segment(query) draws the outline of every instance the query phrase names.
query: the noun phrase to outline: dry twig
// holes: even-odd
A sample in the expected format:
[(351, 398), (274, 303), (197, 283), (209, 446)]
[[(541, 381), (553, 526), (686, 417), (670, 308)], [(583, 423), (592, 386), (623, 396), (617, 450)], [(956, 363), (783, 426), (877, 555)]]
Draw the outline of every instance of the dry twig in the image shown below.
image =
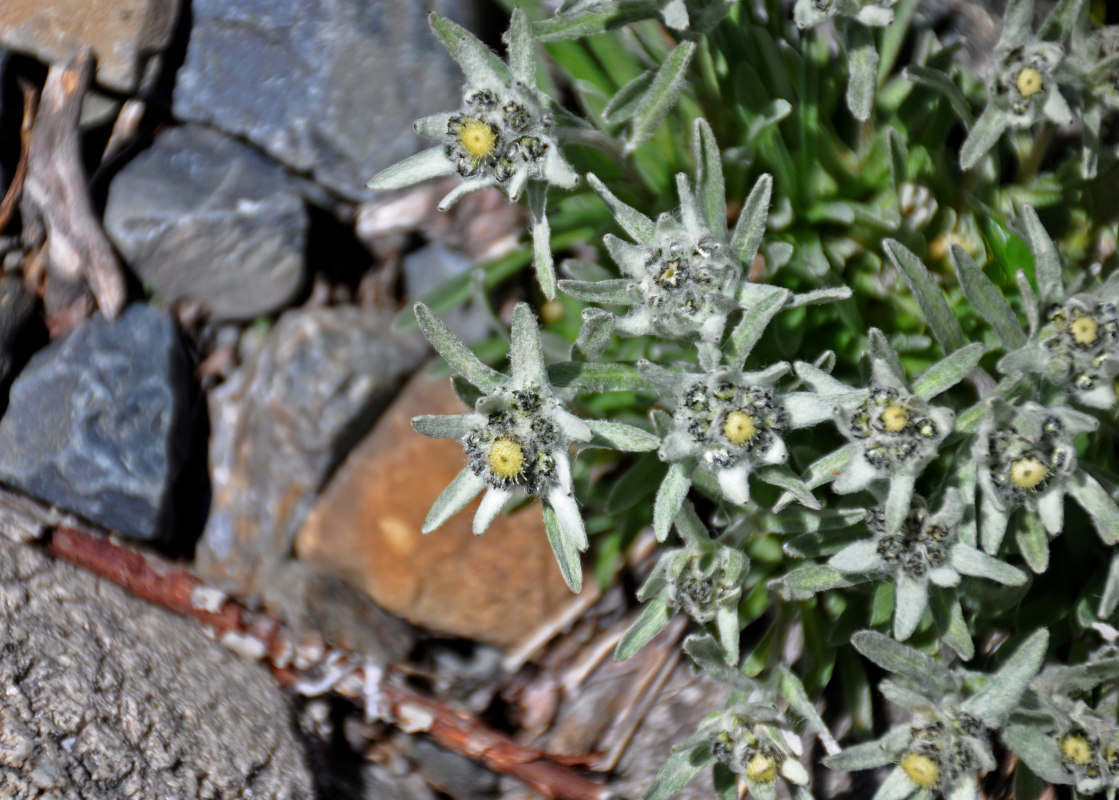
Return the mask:
[(64, 67), (50, 66), (28, 148), (28, 162), (21, 206), (24, 222), (24, 241), (33, 251), (46, 241), (48, 269), (68, 279), (84, 278), (89, 285), (103, 314), (112, 319), (123, 309), (126, 298), (125, 280), (118, 260), (93, 211), (81, 158), (78, 124), (82, 100), (91, 78), (92, 56), (88, 48)]

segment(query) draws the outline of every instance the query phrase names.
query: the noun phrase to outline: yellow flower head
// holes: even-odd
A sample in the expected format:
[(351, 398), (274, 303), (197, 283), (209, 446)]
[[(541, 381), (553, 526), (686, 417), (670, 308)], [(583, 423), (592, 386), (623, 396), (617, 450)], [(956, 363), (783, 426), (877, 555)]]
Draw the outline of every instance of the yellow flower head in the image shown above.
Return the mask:
[(733, 411), (728, 414), (723, 427), (723, 432), (729, 442), (735, 445), (742, 445), (748, 443), (757, 432), (757, 424), (753, 416), (743, 411)]
[(1049, 476), (1049, 470), (1039, 459), (1033, 456), (1026, 456), (1013, 462), (1010, 467), (1010, 480), (1012, 484), (1020, 489), (1029, 491), (1034, 489)]
[(898, 405), (890, 405), (882, 411), (881, 418), (883, 424), (886, 430), (892, 433), (899, 433), (906, 429), (909, 420), (908, 413), (904, 408)]
[(488, 457), (489, 466), (495, 476), (504, 480), (516, 481), (523, 475), (525, 463), (525, 454), (523, 446), (512, 439), (505, 437), (498, 437), (491, 444)]
[(745, 774), (748, 779), (756, 783), (771, 783), (776, 781), (777, 775), (777, 765), (774, 759), (758, 751), (750, 760), (747, 764)]
[(1067, 763), (1077, 766), (1086, 766), (1091, 762), (1093, 753), (1091, 743), (1081, 734), (1070, 734), (1063, 737), (1060, 741), (1060, 747), (1063, 759)]
[(1073, 320), (1068, 327), (1075, 343), (1082, 346), (1089, 346), (1095, 343), (1098, 335), (1098, 324), (1095, 319), (1089, 316), (1080, 316)]
[(496, 153), (497, 137), (497, 131), (493, 126), (479, 119), (470, 119), (465, 122), (457, 132), (458, 143), (469, 156), (475, 159), (482, 160), (492, 157)]
[(926, 789), (931, 789), (937, 786), (939, 781), (939, 763), (929, 756), (921, 753), (908, 753), (902, 759), (900, 763), (901, 768), (912, 781), (920, 787)]
[(1019, 71), (1015, 81), (1016, 88), (1024, 98), (1028, 98), (1043, 90), (1043, 79), (1041, 73), (1036, 69), (1032, 67), (1026, 67)]

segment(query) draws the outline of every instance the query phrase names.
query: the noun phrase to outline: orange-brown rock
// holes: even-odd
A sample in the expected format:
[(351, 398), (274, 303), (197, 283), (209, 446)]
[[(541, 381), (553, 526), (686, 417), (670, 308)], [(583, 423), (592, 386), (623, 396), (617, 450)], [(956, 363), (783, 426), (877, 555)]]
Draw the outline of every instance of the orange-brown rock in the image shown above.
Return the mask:
[(548, 544), (538, 505), (534, 504), (511, 515), (501, 515), (481, 538), (471, 534), (471, 523), (477, 500), (439, 529), (428, 535), (421, 534), (421, 525), (433, 501), (464, 465), (460, 442), (428, 439), (412, 431), (409, 419), (418, 414), (461, 413), (465, 410), (445, 379), (434, 383), (421, 373), (409, 383), (366, 438), (351, 453), (320, 498), (296, 540), (296, 554), (302, 559), (334, 567), (384, 608), (431, 630), (509, 646), (528, 634), (536, 624), (570, 598)]
[(100, 86), (129, 93), (154, 76), (160, 51), (168, 45), (179, 11), (179, 0), (107, 0), (100, 2), (85, 0), (4, 0), (0, 5), (0, 46), (30, 54), (48, 63), (65, 64), (89, 45), (96, 58), (95, 80)]

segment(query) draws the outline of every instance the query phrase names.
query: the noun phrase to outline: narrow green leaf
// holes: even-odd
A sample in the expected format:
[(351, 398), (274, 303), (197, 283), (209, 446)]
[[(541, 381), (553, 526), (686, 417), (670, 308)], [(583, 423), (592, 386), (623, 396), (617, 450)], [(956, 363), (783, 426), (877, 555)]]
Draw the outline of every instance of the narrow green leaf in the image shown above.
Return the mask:
[(652, 783), (646, 791), (642, 800), (668, 800), (677, 794), (697, 774), (703, 769), (711, 765), (715, 760), (708, 742), (694, 744), (678, 751), (674, 751), (659, 770)]
[(687, 70), (696, 47), (695, 41), (686, 41), (676, 46), (660, 66), (648, 90), (642, 98), (632, 119), (630, 131), (624, 146), (623, 151), (627, 156), (651, 138), (676, 103), (687, 79)]
[(1039, 517), (1027, 511), (1020, 516), (1021, 523), (1015, 532), (1015, 539), (1022, 557), (1033, 572), (1040, 575), (1047, 570), (1049, 562), (1049, 537)]
[(609, 305), (633, 305), (633, 299), (627, 291), (627, 286), (632, 285), (632, 280), (618, 278), (599, 281), (585, 281), (561, 279), (558, 284), (560, 290), (569, 296), (581, 301)]
[(1119, 543), (1119, 508), (1105, 489), (1090, 475), (1082, 469), (1067, 478), (1067, 490), (1091, 517), (1101, 539), (1106, 544), (1111, 545)]
[(556, 292), (556, 281), (551, 241), (550, 225), (546, 214), (547, 184), (541, 181), (529, 181), (527, 192), (527, 200), (532, 218), (532, 235), (535, 270), (539, 284), (547, 300), (554, 300)]
[(810, 599), (819, 592), (848, 586), (852, 584), (845, 574), (825, 565), (808, 564), (793, 569), (780, 578), (770, 581), (769, 587), (783, 599), (789, 601), (802, 601)]
[(639, 243), (647, 243), (653, 239), (655, 232), (655, 224), (651, 219), (620, 200), (612, 193), (598, 177), (593, 174), (587, 174), (587, 180), (590, 185), (603, 201), (614, 218), (626, 233), (635, 241)]
[(968, 375), (978, 364), (984, 352), (982, 343), (974, 342), (950, 353), (946, 357), (932, 365), (918, 378), (913, 383), (913, 392), (923, 399), (928, 400), (956, 385)]
[(896, 756), (884, 747), (884, 743), (878, 740), (875, 740), (854, 745), (824, 759), (824, 764), (831, 769), (843, 771), (856, 771), (877, 768), (893, 762)]
[(627, 122), (634, 117), (638, 110), (653, 81), (654, 73), (650, 70), (646, 70), (625, 84), (615, 93), (601, 113), (602, 122), (612, 125)]
[(575, 361), (590, 361), (597, 360), (608, 345), (612, 337), (615, 319), (613, 314), (596, 308), (587, 308), (582, 311), (583, 324), (576, 340), (572, 347), (571, 358)]
[(1069, 779), (1069, 774), (1064, 766), (1058, 742), (1053, 734), (1046, 733), (1032, 726), (1011, 724), (1003, 731), (1002, 737), (1008, 747), (1035, 773), (1042, 778), (1052, 783), (1066, 783)]
[(484, 364), (451, 332), (447, 326), (422, 303), (416, 303), (413, 308), (421, 331), (435, 349), (444, 359), (451, 368), (483, 392), (488, 393), (507, 382), (506, 377)]
[(961, 710), (976, 716), (990, 728), (999, 728), (1010, 713), (1017, 706), (1029, 683), (1041, 668), (1047, 650), (1049, 638), (1047, 629), (1040, 629), (1032, 634), (988, 681), (985, 686), (961, 704)]
[(1107, 574), (1104, 587), (1099, 604), (1098, 615), (1101, 619), (1109, 619), (1119, 605), (1119, 551), (1113, 554)]
[(615, 29), (634, 22), (656, 16), (659, 10), (657, 0), (620, 0), (605, 5), (565, 14), (559, 14), (534, 23), (533, 32), (537, 40), (544, 42), (551, 42), (581, 39)]
[(589, 444), (590, 446), (611, 448), (623, 452), (647, 452), (657, 449), (661, 444), (660, 438), (653, 434), (636, 427), (615, 421), (589, 419), (585, 421), (594, 433), (594, 437)]
[(697, 117), (694, 126), (693, 154), (697, 166), (697, 194), (707, 228), (714, 233), (725, 230), (727, 223), (726, 191), (721, 158), (721, 153), (710, 125), (703, 117)]
[(848, 80), (846, 98), (848, 108), (856, 119), (863, 121), (869, 120), (873, 110), (877, 78), (878, 55), (872, 32), (865, 26), (857, 22), (838, 17), (836, 21), (848, 67)]
[(468, 83), (480, 87), (493, 87), (497, 84), (509, 84), (511, 77), (509, 69), (489, 48), (470, 32), (445, 16), (434, 12), (429, 15), (429, 22), (433, 32), (462, 70)]
[(1017, 349), (1026, 344), (1026, 337), (1012, 309), (1000, 291), (970, 256), (959, 245), (951, 244), (950, 256), (956, 271), (961, 288), (968, 300), (981, 317), (990, 324), (1007, 350)]
[(904, 76), (911, 81), (928, 87), (943, 95), (956, 115), (964, 124), (965, 128), (971, 129), (974, 120), (971, 110), (963, 93), (949, 75), (940, 70), (922, 65), (913, 64), (906, 67), (903, 72)]
[(928, 685), (938, 691), (946, 693), (957, 690), (956, 681), (943, 664), (910, 647), (895, 641), (891, 638), (874, 631), (865, 630), (855, 633), (850, 641), (860, 653), (873, 662), (885, 669), (908, 679), (919, 685)]
[(630, 625), (619, 640), (614, 652), (614, 660), (619, 661), (627, 660), (664, 629), (672, 617), (674, 612), (668, 605), (666, 601), (660, 598), (652, 598), (644, 607), (636, 619)]
[(692, 484), (691, 474), (694, 469), (693, 465), (682, 463), (673, 463), (670, 467), (657, 493), (653, 514), (654, 531), (658, 541), (664, 542)]
[(366, 184), (367, 188), (382, 191), (393, 190), (413, 185), (432, 178), (445, 176), (455, 173), (455, 165), (446, 155), (442, 146), (437, 146), (422, 151), (399, 162), (381, 171)]
[(920, 259), (896, 240), (887, 239), (882, 243), (891, 262), (898, 268), (922, 310), (930, 330), (940, 343), (947, 354), (963, 347), (965, 340), (963, 332), (959, 322), (949, 307), (943, 294)]
[(556, 512), (548, 505), (543, 505), (543, 515), (547, 536), (565, 581), (572, 592), (579, 593), (582, 587), (582, 568), (580, 556), (576, 544), (572, 538), (564, 534), (560, 525)]
[(444, 490), (433, 504), (427, 515), (422, 529), (422, 533), (428, 533), (436, 529), (460, 511), (476, 497), (486, 486), (485, 482), (475, 474), (470, 467), (464, 467)]
[(960, 574), (987, 579), (1009, 586), (1021, 586), (1029, 579), (1024, 572), (971, 546), (962, 543), (958, 543), (952, 547), (950, 555), (951, 566)]
[(512, 10), (509, 27), (504, 37), (508, 48), (509, 67), (515, 79), (520, 81), (530, 90), (535, 89), (537, 82), (537, 72), (535, 48), (529, 20), (524, 8), (518, 7)]
[(790, 294), (787, 290), (776, 288), (771, 294), (750, 307), (744, 312), (741, 320), (732, 332), (723, 348), (727, 355), (727, 363), (736, 368), (742, 369), (752, 350), (764, 333), (766, 328), (775, 315), (783, 308)]
[(575, 389), (579, 391), (600, 392), (646, 390), (650, 388), (632, 364), (616, 363), (596, 363), (570, 361), (549, 364), (547, 368), (550, 383), (555, 387)]
[(778, 665), (779, 676), (779, 685), (781, 692), (793, 710), (804, 719), (810, 729), (816, 733), (825, 749), (829, 755), (836, 755), (840, 750), (839, 746), (808, 696), (800, 679), (784, 665)]
[(997, 142), (1010, 125), (1010, 120), (1006, 113), (993, 105), (988, 105), (971, 127), (960, 149), (960, 164), (962, 169), (969, 170), (975, 167)]
[(1035, 259), (1035, 272), (1040, 300), (1043, 308), (1048, 304), (1062, 298), (1064, 293), (1062, 274), (1059, 255), (1055, 246), (1032, 206), (1026, 204), (1022, 209), (1022, 221), (1025, 235)]
[(753, 472), (756, 477), (765, 482), (783, 489), (791, 495), (804, 507), (815, 510), (820, 508), (820, 502), (812, 494), (808, 488), (792, 471), (786, 464), (760, 467)]
[(746, 200), (735, 226), (730, 243), (731, 250), (738, 258), (740, 262), (748, 268), (752, 265), (764, 235), (771, 200), (773, 180), (771, 175), (763, 174), (756, 182)]

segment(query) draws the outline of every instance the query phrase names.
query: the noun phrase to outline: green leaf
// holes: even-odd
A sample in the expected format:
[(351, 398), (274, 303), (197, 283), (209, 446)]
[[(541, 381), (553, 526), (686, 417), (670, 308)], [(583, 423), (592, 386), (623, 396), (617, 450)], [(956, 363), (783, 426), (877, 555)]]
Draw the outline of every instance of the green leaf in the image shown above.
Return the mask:
[(543, 515), (547, 536), (565, 581), (572, 592), (579, 593), (582, 587), (582, 565), (577, 545), (573, 538), (565, 534), (561, 527), (557, 514), (549, 505), (543, 505)]
[(977, 693), (968, 698), (961, 706), (961, 710), (976, 716), (990, 728), (999, 728), (1008, 716), (1017, 706), (1029, 683), (1041, 668), (1047, 650), (1049, 638), (1047, 629), (1040, 629), (1031, 635)]
[(975, 167), (978, 163), (998, 141), (1010, 125), (1010, 119), (1006, 112), (993, 105), (988, 105), (971, 127), (960, 149), (960, 164), (962, 169), (969, 170)]
[(588, 361), (597, 360), (610, 342), (614, 329), (615, 318), (613, 314), (596, 308), (587, 308), (582, 311), (583, 323), (576, 340), (572, 347), (571, 356), (574, 361)]
[(677, 101), (687, 79), (687, 70), (696, 47), (695, 41), (688, 41), (677, 45), (660, 66), (647, 92), (643, 95), (633, 116), (630, 131), (623, 149), (624, 154), (629, 155), (652, 137)]
[(683, 649), (693, 660), (700, 667), (712, 677), (736, 691), (747, 693), (755, 692), (759, 687), (758, 683), (744, 674), (736, 668), (727, 664), (724, 651), (718, 642), (708, 634), (693, 634), (685, 639)]
[(692, 484), (693, 465), (682, 463), (673, 463), (670, 467), (657, 493), (653, 514), (654, 531), (658, 541), (664, 542)]
[(985, 350), (981, 343), (972, 343), (950, 353), (946, 357), (929, 367), (913, 384), (913, 392), (923, 399), (928, 400), (956, 385), (968, 375), (978, 364)]
[(411, 422), (413, 429), (425, 436), (436, 438), (461, 439), (473, 431), (477, 429), (480, 417), (472, 414), (448, 415), (421, 415), (412, 418)]
[(837, 754), (840, 750), (839, 746), (808, 696), (800, 679), (782, 663), (778, 667), (780, 691), (794, 712), (803, 718), (811, 730), (816, 733), (825, 749), (829, 755)]
[(460, 511), (476, 497), (486, 486), (485, 482), (475, 474), (470, 467), (465, 467), (444, 490), (433, 504), (426, 517), (422, 530), (426, 534), (436, 529)]
[(1070, 776), (1063, 763), (1059, 745), (1055, 736), (1028, 725), (1007, 725), (1001, 736), (1008, 747), (1036, 774), (1047, 781), (1059, 784), (1066, 783), (1070, 780)]
[(930, 330), (940, 343), (947, 354), (964, 347), (965, 339), (959, 322), (949, 307), (943, 294), (920, 259), (896, 240), (887, 239), (882, 243), (890, 260), (901, 273), (921, 309)]
[(531, 228), (534, 258), (534, 265), (538, 282), (547, 300), (554, 300), (556, 292), (556, 281), (551, 241), (550, 225), (546, 214), (547, 184), (541, 181), (529, 181), (527, 192), (527, 200), (532, 219)]
[(768, 174), (763, 174), (756, 182), (746, 200), (735, 226), (730, 243), (731, 250), (742, 264), (748, 269), (752, 265), (765, 232), (772, 192), (773, 178)]
[(967, 101), (962, 92), (948, 74), (938, 69), (922, 65), (913, 64), (908, 66), (904, 69), (903, 74), (906, 78), (916, 83), (929, 87), (943, 95), (956, 115), (969, 130), (972, 126), (974, 119)]
[(710, 125), (704, 118), (700, 117), (695, 120), (694, 129), (693, 153), (697, 168), (696, 190), (703, 217), (709, 231), (718, 232), (726, 230), (727, 220), (726, 192), (721, 157), (721, 153)]
[(549, 364), (547, 370), (550, 383), (553, 387), (574, 389), (578, 391), (595, 392), (604, 392), (638, 390), (649, 390), (648, 386), (633, 364), (615, 363), (598, 363), (569, 361)]
[(614, 660), (621, 661), (627, 660), (664, 629), (672, 617), (674, 612), (668, 605), (666, 601), (660, 598), (654, 598), (647, 602), (641, 612), (625, 631), (614, 650)]
[(906, 678), (919, 686), (929, 686), (939, 692), (946, 693), (958, 690), (956, 681), (943, 664), (878, 632), (866, 630), (853, 634), (851, 644), (864, 656), (884, 669)]
[(504, 36), (508, 49), (509, 67), (514, 78), (522, 82), (531, 90), (537, 86), (537, 72), (535, 48), (529, 20), (524, 8), (518, 7), (513, 9), (508, 30)]
[(878, 739), (851, 746), (836, 754), (827, 756), (823, 762), (828, 768), (843, 771), (856, 771), (877, 768), (894, 762), (896, 758), (895, 754), (884, 747), (884, 743)]
[(736, 368), (741, 369), (771, 320), (784, 306), (790, 294), (788, 290), (773, 287), (773, 291), (766, 297), (751, 306), (744, 312), (741, 320), (732, 332), (724, 346), (724, 350), (727, 354), (727, 363)]
[(660, 438), (653, 434), (636, 427), (615, 421), (589, 419), (585, 421), (594, 433), (594, 437), (588, 445), (596, 447), (607, 447), (623, 452), (647, 452), (657, 449), (661, 442)]
[(548, 385), (539, 328), (534, 311), (527, 303), (518, 303), (514, 308), (512, 324), (510, 355), (510, 373), (514, 384), (518, 387), (533, 385), (543, 387)]
[(1022, 209), (1022, 222), (1027, 241), (1034, 256), (1036, 277), (1039, 296), (1044, 309), (1048, 303), (1061, 299), (1064, 295), (1062, 273), (1059, 255), (1056, 248), (1032, 206), (1026, 204)]
[(760, 480), (783, 489), (800, 503), (804, 507), (815, 510), (820, 508), (820, 503), (812, 494), (810, 490), (792, 471), (786, 464), (763, 466), (754, 471), (754, 475)]
[(421, 331), (435, 349), (444, 359), (451, 368), (483, 392), (488, 393), (505, 384), (507, 380), (505, 376), (484, 364), (451, 332), (447, 326), (422, 303), (416, 303), (413, 308)]
[(872, 114), (877, 80), (878, 55), (872, 33), (866, 26), (843, 18), (836, 18), (837, 28), (847, 60), (848, 70), (848, 80), (846, 98), (848, 107), (854, 117), (862, 122), (868, 120)]
[(658, 772), (641, 800), (669, 800), (674, 796), (697, 774), (715, 761), (710, 745), (705, 742), (698, 742), (672, 753)]
[(973, 547), (958, 542), (951, 550), (950, 557), (951, 566), (960, 574), (987, 579), (1009, 586), (1021, 586), (1029, 579), (1024, 572)]
[(628, 279), (618, 278), (591, 282), (586, 281), (563, 279), (559, 280), (559, 289), (569, 296), (581, 301), (606, 305), (633, 305), (633, 299), (625, 289), (633, 282)]
[(614, 481), (606, 500), (604, 510), (609, 514), (618, 514), (631, 508), (652, 495), (662, 480), (667, 469), (666, 465), (654, 456), (647, 456), (638, 459), (630, 468)]
[(1066, 489), (1091, 517), (1101, 539), (1106, 544), (1111, 545), (1119, 543), (1119, 508), (1105, 489), (1091, 476), (1082, 469), (1067, 478)]
[(448, 18), (434, 12), (429, 15), (429, 22), (433, 32), (462, 70), (468, 83), (478, 87), (489, 87), (494, 88), (496, 84), (510, 84), (511, 76), (508, 67), (483, 43), (469, 31)]
[(654, 78), (654, 74), (651, 70), (647, 70), (628, 82), (615, 93), (601, 113), (602, 121), (608, 124), (617, 124), (626, 122), (633, 118), (640, 108), (641, 103), (648, 92)]
[(636, 243), (647, 243), (653, 240), (655, 233), (655, 224), (651, 219), (620, 200), (612, 193), (598, 177), (593, 174), (587, 174), (587, 180), (590, 185), (603, 201), (614, 218), (622, 228)]
[(535, 37), (542, 42), (552, 42), (579, 39), (603, 33), (634, 22), (656, 16), (659, 10), (658, 3), (654, 0), (619, 0), (605, 5), (567, 14), (557, 15), (534, 23), (533, 30)]
[(1103, 591), (1101, 597), (1098, 612), (1098, 616), (1102, 619), (1109, 619), (1119, 605), (1119, 551), (1113, 554), (1108, 570)]
[(449, 175), (455, 173), (455, 165), (444, 152), (444, 148), (440, 145), (420, 152), (397, 163), (379, 172), (366, 184), (367, 188), (382, 191), (393, 190), (413, 185), (429, 179)]
[(969, 255), (959, 245), (951, 244), (950, 254), (961, 288), (968, 300), (979, 316), (990, 324), (1007, 350), (1018, 349), (1026, 344), (1026, 337), (1013, 311), (1001, 292)]
[(802, 601), (810, 599), (819, 592), (850, 586), (851, 582), (845, 574), (825, 565), (810, 564), (798, 567), (790, 571), (780, 578), (770, 581), (769, 588), (786, 601)]

